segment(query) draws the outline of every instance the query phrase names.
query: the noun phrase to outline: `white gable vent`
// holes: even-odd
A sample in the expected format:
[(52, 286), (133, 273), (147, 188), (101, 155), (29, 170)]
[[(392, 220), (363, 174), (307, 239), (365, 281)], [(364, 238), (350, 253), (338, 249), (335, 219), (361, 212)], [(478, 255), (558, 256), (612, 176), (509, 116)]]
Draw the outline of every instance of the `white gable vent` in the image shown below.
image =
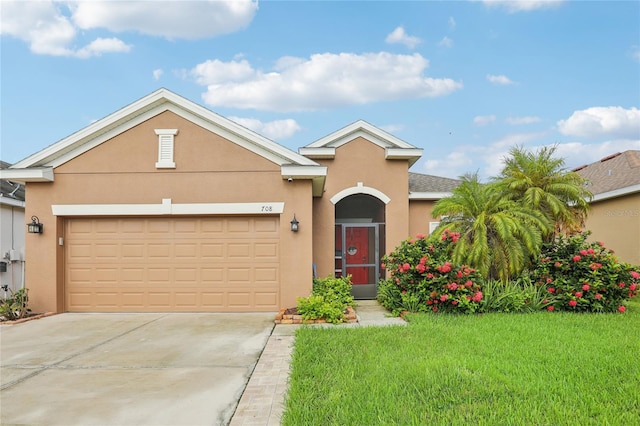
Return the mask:
[(156, 164), (156, 168), (175, 168), (176, 166), (174, 160), (174, 136), (178, 133), (178, 129), (155, 129), (155, 132), (158, 136), (158, 161)]

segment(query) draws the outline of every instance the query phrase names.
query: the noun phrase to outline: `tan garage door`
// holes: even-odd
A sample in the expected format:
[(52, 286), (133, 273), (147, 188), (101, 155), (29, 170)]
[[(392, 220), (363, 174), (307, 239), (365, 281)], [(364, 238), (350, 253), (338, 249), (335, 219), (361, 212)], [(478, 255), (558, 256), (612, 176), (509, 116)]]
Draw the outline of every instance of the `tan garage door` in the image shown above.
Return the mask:
[(174, 311), (191, 312), (274, 311), (279, 308), (279, 278), (278, 217), (252, 217), (144, 218), (79, 218), (67, 219), (65, 227), (65, 278), (66, 310), (73, 312), (155, 312)]

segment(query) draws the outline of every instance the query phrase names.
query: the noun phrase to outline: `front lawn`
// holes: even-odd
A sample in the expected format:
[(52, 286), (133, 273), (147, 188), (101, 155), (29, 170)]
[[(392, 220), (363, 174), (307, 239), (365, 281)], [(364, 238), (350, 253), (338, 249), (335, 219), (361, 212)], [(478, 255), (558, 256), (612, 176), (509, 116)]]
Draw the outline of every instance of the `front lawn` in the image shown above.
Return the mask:
[(425, 425), (429, 424), (526, 425), (640, 425), (640, 300), (631, 300), (625, 314), (588, 314), (549, 312), (526, 314), (506, 314), (496, 313), (477, 315), (417, 314), (409, 316), (410, 325), (406, 327), (332, 328), (301, 328), (296, 335), (289, 389), (283, 425)]

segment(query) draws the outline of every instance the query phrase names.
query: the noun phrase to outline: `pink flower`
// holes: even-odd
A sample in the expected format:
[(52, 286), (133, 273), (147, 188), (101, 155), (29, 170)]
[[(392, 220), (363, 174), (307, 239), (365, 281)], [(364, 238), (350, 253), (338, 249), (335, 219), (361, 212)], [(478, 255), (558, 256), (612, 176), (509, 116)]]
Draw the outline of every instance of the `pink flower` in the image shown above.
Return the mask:
[(600, 293), (596, 293), (595, 296), (596, 299), (599, 300), (603, 297), (602, 296)]
[(554, 310), (554, 306), (552, 305), (548, 306), (547, 309), (548, 311), (552, 311)]
[(553, 282), (554, 281), (550, 278), (547, 278), (546, 281), (548, 284)]
[(458, 286), (457, 283), (454, 282), (449, 284), (448, 283), (447, 287), (449, 290), (453, 291), (457, 290)]
[(444, 294), (440, 296), (440, 301), (444, 302), (445, 301), (448, 299), (448, 295)]
[(465, 282), (465, 287), (469, 288), (470, 287), (474, 284), (473, 283), (471, 280), (469, 280)]
[(600, 241), (598, 241), (597, 244), (602, 247), (604, 247), (604, 243)]
[(437, 267), (437, 270), (442, 273), (446, 273), (450, 271), (451, 271), (451, 265), (448, 261), (444, 263), (446, 264)]
[(584, 284), (583, 284), (582, 288), (584, 291), (588, 291), (590, 289), (590, 285), (586, 283)]
[(555, 267), (560, 267), (563, 265), (559, 262), (557, 260), (554, 264)]
[(581, 260), (581, 256), (580, 255), (576, 255), (573, 257), (573, 261), (576, 262), (580, 261)]
[(438, 307), (437, 306), (433, 306), (432, 309), (433, 312), (437, 312), (438, 311)]
[(584, 256), (588, 254), (586, 253), (588, 253), (586, 249), (582, 249), (584, 250), (580, 250), (580, 254)]
[(621, 283), (619, 283), (619, 287), (622, 288), (623, 288), (627, 285), (623, 282)]
[(427, 306), (428, 305), (432, 305), (433, 303), (433, 301), (429, 299), (429, 300), (426, 301)]
[(549, 291), (547, 292), (554, 293), (555, 293), (555, 288), (551, 287), (550, 286), (547, 290)]
[(483, 296), (482, 292), (476, 292), (472, 298), (472, 300), (475, 302), (479, 302), (481, 301)]
[(619, 306), (618, 308), (618, 312), (623, 313), (626, 311), (626, 307), (624, 306)]
[(635, 283), (629, 285), (629, 290), (634, 291), (636, 290), (637, 286)]
[(630, 273), (632, 277), (632, 278), (636, 279), (640, 279), (640, 273), (639, 273), (635, 271), (631, 271)]
[(577, 301), (573, 300), (571, 300), (568, 302), (569, 306), (574, 307), (577, 305)]
[(458, 271), (456, 275), (457, 275), (457, 278), (462, 278), (463, 274), (462, 271)]
[(590, 266), (591, 269), (595, 271), (596, 270), (602, 267), (602, 264), (598, 263), (591, 263)]
[(423, 239), (425, 238), (424, 234), (419, 233), (419, 234), (416, 235), (416, 238), (419, 239)]
[(588, 254), (594, 254), (594, 252), (593, 248), (588, 248), (587, 251)]
[(415, 268), (417, 272), (422, 273), (425, 271), (425, 265), (420, 263), (421, 264), (415, 265), (417, 266)]
[(402, 266), (402, 270), (405, 272), (409, 271), (411, 267), (409, 264), (410, 263), (404, 263)]
[(426, 278), (430, 279), (434, 279), (432, 278), (434, 277), (432, 273), (428, 273), (426, 276)]
[(581, 292), (576, 292), (575, 295), (577, 298), (581, 298), (583, 295), (583, 293)]
[(457, 305), (458, 303), (458, 301), (456, 300), (452, 300), (451, 303), (453, 305)]
[(425, 265), (427, 260), (427, 258), (428, 257), (425, 256), (421, 257), (421, 258), (419, 262), (419, 264)]
[(383, 270), (386, 269), (386, 264), (385, 263), (381, 263), (381, 267)]

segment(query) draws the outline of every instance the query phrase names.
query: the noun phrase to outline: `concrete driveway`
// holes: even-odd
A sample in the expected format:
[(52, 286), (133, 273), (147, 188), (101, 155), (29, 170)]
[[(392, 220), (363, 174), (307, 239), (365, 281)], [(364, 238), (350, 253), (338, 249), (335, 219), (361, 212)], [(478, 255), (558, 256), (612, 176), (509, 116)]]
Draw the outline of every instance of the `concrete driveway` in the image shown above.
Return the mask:
[(226, 425), (231, 418), (254, 367), (273, 329), (274, 313), (226, 314), (81, 314), (67, 313), (30, 321), (21, 324), (0, 326), (0, 424), (6, 425)]

